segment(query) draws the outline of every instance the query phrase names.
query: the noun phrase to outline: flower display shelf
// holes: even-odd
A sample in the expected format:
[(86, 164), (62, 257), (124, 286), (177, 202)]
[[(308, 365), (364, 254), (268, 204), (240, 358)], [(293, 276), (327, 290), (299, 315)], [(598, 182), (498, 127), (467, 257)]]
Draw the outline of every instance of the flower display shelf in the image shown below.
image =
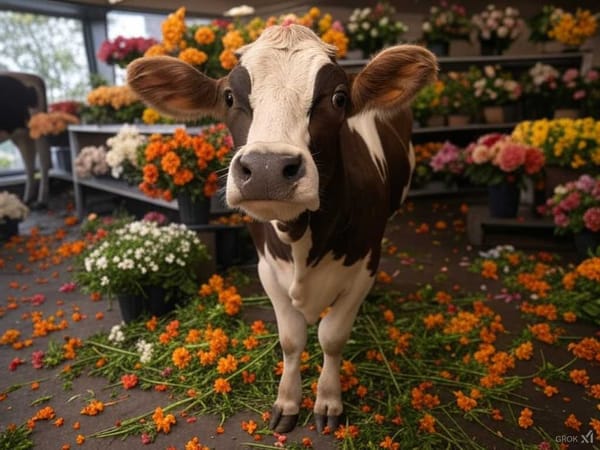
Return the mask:
[(572, 239), (554, 236), (554, 223), (550, 217), (540, 217), (533, 214), (532, 205), (521, 204), (516, 218), (499, 218), (491, 217), (488, 204), (485, 205), (471, 205), (467, 215), (467, 231), (469, 242), (473, 245), (487, 247), (506, 243), (507, 237), (520, 248), (534, 248), (542, 250), (568, 250), (573, 248)]

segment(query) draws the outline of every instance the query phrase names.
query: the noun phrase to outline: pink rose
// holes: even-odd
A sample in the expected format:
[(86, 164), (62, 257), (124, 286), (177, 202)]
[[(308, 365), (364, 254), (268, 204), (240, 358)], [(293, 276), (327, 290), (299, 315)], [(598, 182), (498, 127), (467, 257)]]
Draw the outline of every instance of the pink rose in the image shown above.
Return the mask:
[(555, 225), (562, 228), (566, 228), (569, 224), (569, 219), (567, 215), (561, 213), (559, 214), (555, 214), (554, 217), (554, 221)]
[(472, 160), (475, 164), (483, 164), (488, 162), (493, 159), (494, 153), (489, 147), (482, 145), (476, 145), (472, 150), (471, 154)]
[(580, 204), (581, 200), (581, 196), (579, 192), (571, 192), (560, 202), (559, 207), (566, 211), (570, 211), (577, 208)]

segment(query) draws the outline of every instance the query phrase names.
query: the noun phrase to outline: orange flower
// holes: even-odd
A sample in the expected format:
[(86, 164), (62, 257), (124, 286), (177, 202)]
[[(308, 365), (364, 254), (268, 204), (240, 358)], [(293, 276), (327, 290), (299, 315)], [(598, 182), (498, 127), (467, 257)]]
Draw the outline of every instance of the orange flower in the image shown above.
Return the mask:
[(137, 375), (133, 374), (126, 374), (121, 377), (121, 381), (124, 388), (125, 389), (131, 389), (138, 385), (138, 379)]
[(437, 326), (439, 326), (443, 325), (444, 321), (444, 317), (441, 313), (438, 313), (434, 314), (430, 314), (424, 317), (423, 320), (425, 327), (429, 330)]
[(533, 345), (530, 340), (521, 344), (515, 349), (514, 353), (517, 359), (522, 360), (530, 360), (533, 354)]
[(524, 408), (521, 412), (518, 421), (519, 426), (522, 428), (526, 429), (532, 426), (534, 422), (533, 423), (532, 415), (533, 417), (533, 412), (528, 408)]
[(232, 389), (229, 382), (226, 379), (222, 378), (217, 378), (214, 383), (214, 390), (216, 393), (225, 394), (229, 393)]
[(425, 391), (434, 385), (430, 382), (423, 382), (417, 387), (416, 387), (411, 390), (411, 404), (414, 409), (419, 410), (426, 408), (432, 408), (439, 405), (440, 401), (438, 396), (427, 393)]
[(355, 425), (350, 425), (346, 426), (341, 424), (338, 429), (334, 432), (334, 436), (339, 440), (350, 439), (356, 439), (359, 434), (359, 428)]
[(600, 362), (600, 342), (595, 338), (583, 338), (580, 342), (576, 343), (569, 343), (567, 348), (577, 357), (585, 360)]
[(497, 271), (498, 271), (497, 265), (494, 261), (488, 260), (484, 260), (482, 264), (482, 267), (481, 274), (484, 278), (497, 280), (498, 279), (498, 275)]
[(539, 340), (546, 343), (551, 344), (555, 343), (558, 337), (554, 334), (552, 334), (550, 325), (547, 323), (537, 323), (539, 324), (530, 325), (528, 326), (533, 335)]
[(233, 355), (229, 354), (225, 357), (219, 359), (217, 366), (217, 372), (220, 374), (225, 374), (234, 372), (237, 368), (238, 363), (236, 359)]
[(576, 314), (575, 313), (571, 311), (568, 311), (563, 313), (563, 320), (568, 323), (572, 323), (576, 322), (577, 318)]
[(84, 435), (78, 434), (76, 438), (76, 443), (79, 445), (81, 445), (86, 442), (84, 441), (86, 440)]
[(207, 45), (212, 43), (215, 39), (215, 33), (210, 27), (204, 26), (198, 28), (195, 33), (194, 36), (195, 41), (202, 45)]
[(581, 385), (585, 387), (588, 386), (590, 378), (585, 369), (574, 369), (570, 371), (569, 376), (572, 382), (576, 384)]
[(472, 409), (477, 406), (477, 401), (471, 397), (467, 396), (460, 390), (458, 391), (453, 391), (456, 398), (456, 402), (458, 407), (462, 410), (466, 412), (470, 411)]
[(172, 176), (177, 172), (181, 164), (181, 161), (178, 155), (174, 151), (170, 151), (164, 155), (161, 160), (161, 168), (168, 174)]
[(576, 416), (574, 414), (570, 414), (564, 423), (566, 427), (571, 428), (577, 431), (580, 431), (580, 428), (582, 424), (582, 422), (578, 420)]
[(242, 425), (241, 426), (242, 430), (246, 431), (249, 435), (253, 435), (255, 432), (258, 426), (256, 422), (252, 420), (248, 420), (250, 421), (242, 421)]
[(85, 415), (91, 416), (95, 416), (97, 415), (104, 410), (104, 403), (95, 399), (94, 399), (86, 406), (80, 411), (80, 414)]
[(158, 181), (159, 173), (158, 168), (153, 164), (146, 164), (143, 168), (143, 180), (145, 183), (152, 184), (156, 183)]
[(419, 429), (420, 431), (424, 431), (428, 433), (434, 433), (436, 432), (435, 428), (435, 424), (436, 420), (433, 416), (429, 414), (425, 414), (419, 421)]
[(180, 369), (184, 369), (188, 365), (192, 358), (192, 356), (188, 350), (184, 347), (178, 347), (173, 351), (172, 356), (172, 361), (174, 365)]
[(209, 447), (205, 446), (201, 444), (198, 437), (194, 437), (186, 443), (185, 446), (184, 450), (210, 450)]
[(188, 183), (193, 180), (194, 176), (193, 172), (191, 170), (187, 169), (180, 169), (176, 171), (176, 172), (173, 176), (173, 181), (175, 185), (180, 186), (184, 185)]
[(157, 432), (163, 432), (167, 435), (171, 429), (171, 425), (176, 424), (176, 418), (171, 414), (164, 415), (163, 409), (158, 406), (152, 416), (153, 421), (155, 425)]

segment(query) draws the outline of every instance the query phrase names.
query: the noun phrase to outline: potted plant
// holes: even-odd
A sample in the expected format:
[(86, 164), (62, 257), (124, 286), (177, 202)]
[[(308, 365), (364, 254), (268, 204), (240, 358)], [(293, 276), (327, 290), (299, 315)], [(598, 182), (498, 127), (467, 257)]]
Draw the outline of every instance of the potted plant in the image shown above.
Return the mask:
[(551, 24), (547, 33), (549, 38), (554, 39), (562, 44), (569, 50), (576, 50), (589, 38), (596, 34), (598, 27), (598, 19), (590, 10), (578, 8), (574, 14), (557, 8), (551, 16)]
[(465, 7), (459, 4), (449, 3), (445, 0), (440, 0), (439, 4), (431, 6), (429, 11), (429, 15), (422, 25), (423, 39), (430, 50), (438, 56), (447, 56), (449, 53), (449, 45), (451, 40), (468, 40), (472, 26), (471, 22), (467, 16)]
[(29, 210), (25, 204), (14, 194), (7, 191), (0, 192), (0, 241), (6, 240), (13, 236), (18, 235), (18, 226), (19, 222), (26, 218), (29, 212)]
[(547, 106), (555, 103), (555, 96), (559, 81), (560, 74), (558, 70), (550, 65), (538, 62), (533, 66), (523, 75), (521, 83), (523, 87), (524, 111), (526, 111), (529, 119), (535, 119), (552, 116), (552, 110)]
[(166, 313), (180, 300), (192, 296), (198, 291), (200, 265), (209, 259), (207, 251), (195, 232), (180, 224), (173, 224), (162, 226), (153, 221), (143, 220), (128, 223), (120, 228), (108, 232), (104, 238), (91, 245), (80, 259), (75, 278), (86, 292), (97, 292), (111, 299), (115, 297), (119, 300), (124, 320), (128, 321), (145, 312), (155, 315)]
[(557, 84), (557, 87), (554, 99), (554, 118), (569, 118), (574, 119), (579, 117), (584, 104), (587, 93), (583, 78), (579, 69), (573, 67), (565, 69), (561, 74)]
[(107, 139), (106, 144), (108, 148), (106, 159), (107, 163), (111, 170), (111, 175), (115, 178), (121, 178), (132, 184), (137, 184), (141, 181), (138, 152), (147, 142), (147, 137), (140, 133), (138, 128), (134, 125), (124, 124), (116, 135)]
[(535, 178), (541, 176), (545, 160), (544, 155), (541, 149), (515, 141), (510, 136), (497, 133), (493, 133), (482, 136), (468, 146), (465, 152), (466, 174), (472, 183), (479, 185), (488, 186), (490, 213), (492, 217), (510, 218), (515, 217), (518, 211), (520, 192), (527, 177)]
[(595, 251), (600, 245), (600, 176), (593, 177), (585, 174), (577, 179), (557, 186), (552, 197), (547, 200), (547, 213), (553, 217), (556, 234), (561, 235), (573, 233), (575, 244), (580, 259), (585, 259), (590, 251)]
[(448, 141), (445, 141), (441, 147), (432, 157), (429, 163), (434, 173), (443, 177), (444, 183), (448, 186), (450, 186), (461, 179), (464, 174), (465, 168), (465, 155), (464, 151), (455, 145)]
[(408, 27), (402, 22), (394, 18), (396, 12), (393, 6), (386, 2), (379, 2), (372, 8), (355, 9), (350, 16), (346, 27), (349, 39), (349, 48), (361, 50), (363, 58), (367, 58), (376, 52), (387, 46), (396, 44), (402, 34), (408, 31)]
[(118, 36), (113, 40), (108, 40), (103, 41), (97, 54), (98, 59), (109, 65), (115, 65), (124, 68), (133, 60), (142, 56), (151, 46), (157, 44), (156, 40), (152, 38), (136, 37), (127, 38), (122, 36)]
[(228, 166), (233, 146), (232, 137), (224, 124), (220, 123), (204, 128), (200, 134), (191, 137), (183, 128), (176, 129), (173, 136), (152, 135), (142, 152), (139, 165), (142, 169), (143, 179), (139, 186), (143, 193), (151, 197), (161, 197), (169, 201), (175, 198), (178, 199), (180, 216), (183, 223), (191, 225), (208, 223), (210, 204), (210, 198), (217, 192), (218, 172)]
[(75, 165), (75, 172), (79, 178), (89, 178), (93, 176), (101, 176), (107, 174), (109, 171), (109, 167), (106, 161), (106, 149), (102, 146), (87, 146), (82, 148), (75, 160), (74, 167)]
[(500, 72), (500, 66), (488, 65), (484, 67), (483, 72), (478, 72), (478, 69), (472, 69), (476, 78), (473, 83), (474, 95), (477, 101), (483, 108), (484, 119), (488, 123), (503, 123), (516, 121), (517, 115), (517, 102), (520, 98), (522, 93), (522, 88), (519, 82), (513, 79), (511, 73), (507, 72)]
[(445, 117), (447, 113), (447, 107), (446, 100), (443, 95), (445, 84), (441, 78), (426, 86), (418, 92), (411, 105), (414, 119), (420, 126), (428, 126), (432, 127), (445, 125)]
[(447, 106), (448, 122), (448, 126), (461, 126), (470, 123), (477, 110), (477, 103), (473, 89), (473, 84), (476, 73), (472, 70), (468, 72), (458, 72), (452, 71), (448, 72), (444, 78), (444, 89), (442, 95), (443, 101)]
[(96, 123), (100, 124), (115, 123), (131, 123), (140, 119), (145, 107), (128, 85), (116, 86), (101, 85), (89, 92), (87, 96), (87, 104), (82, 107), (81, 116), (82, 120), (86, 123)]
[(524, 21), (521, 19), (519, 10), (513, 7), (499, 8), (492, 4), (488, 4), (484, 10), (472, 16), (472, 22), (477, 34), (481, 47), (481, 55), (500, 55), (509, 48), (513, 41), (517, 39), (524, 29), (525, 25)]

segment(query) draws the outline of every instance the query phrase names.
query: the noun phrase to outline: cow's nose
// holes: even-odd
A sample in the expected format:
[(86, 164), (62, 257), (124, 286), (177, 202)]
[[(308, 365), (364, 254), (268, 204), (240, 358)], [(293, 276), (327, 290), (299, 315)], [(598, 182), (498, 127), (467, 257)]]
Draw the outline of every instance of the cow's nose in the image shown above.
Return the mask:
[(305, 168), (303, 156), (296, 154), (251, 151), (242, 155), (234, 161), (233, 174), (236, 184), (245, 200), (285, 200), (290, 196), (297, 185), (297, 181), (305, 175)]

